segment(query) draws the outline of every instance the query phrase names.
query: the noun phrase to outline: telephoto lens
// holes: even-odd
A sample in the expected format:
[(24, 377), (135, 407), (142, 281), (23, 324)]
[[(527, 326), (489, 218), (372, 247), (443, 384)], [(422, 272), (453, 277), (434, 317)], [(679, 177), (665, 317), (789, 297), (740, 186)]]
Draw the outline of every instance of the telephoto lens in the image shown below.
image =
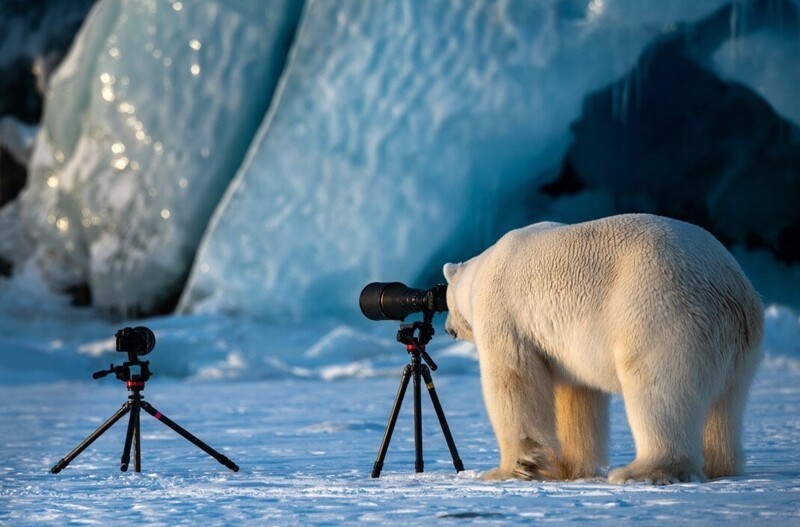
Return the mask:
[(359, 302), (362, 313), (368, 318), (375, 321), (384, 320), (404, 320), (408, 315), (419, 312), (432, 313), (436, 311), (447, 311), (446, 296), (446, 285), (439, 285), (427, 291), (409, 287), (399, 282), (384, 283), (380, 282), (374, 282), (367, 285), (362, 291)]

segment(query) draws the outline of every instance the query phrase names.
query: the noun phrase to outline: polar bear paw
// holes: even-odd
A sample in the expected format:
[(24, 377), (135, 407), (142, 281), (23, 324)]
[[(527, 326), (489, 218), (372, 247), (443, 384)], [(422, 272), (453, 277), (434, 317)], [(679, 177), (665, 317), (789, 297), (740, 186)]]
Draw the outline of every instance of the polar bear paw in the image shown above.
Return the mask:
[(625, 467), (611, 471), (608, 477), (608, 481), (613, 484), (645, 483), (655, 485), (665, 485), (677, 483), (696, 482), (704, 482), (706, 479), (702, 472), (689, 466), (683, 465), (666, 465), (638, 464), (635, 462)]
[(518, 465), (515, 469), (509, 470), (498, 467), (485, 472), (481, 474), (480, 479), (487, 481), (500, 481), (518, 479), (518, 480), (541, 481), (555, 479), (549, 475), (544, 473), (529, 466), (522, 466)]
[(481, 474), (480, 479), (487, 481), (501, 481), (511, 479), (514, 477), (511, 472), (504, 470), (499, 467), (497, 467)]
[(546, 453), (541, 451), (534, 451), (519, 458), (512, 468), (497, 467), (482, 474), (481, 479), (492, 481), (515, 479), (538, 481), (561, 479), (558, 469), (558, 465), (553, 458)]

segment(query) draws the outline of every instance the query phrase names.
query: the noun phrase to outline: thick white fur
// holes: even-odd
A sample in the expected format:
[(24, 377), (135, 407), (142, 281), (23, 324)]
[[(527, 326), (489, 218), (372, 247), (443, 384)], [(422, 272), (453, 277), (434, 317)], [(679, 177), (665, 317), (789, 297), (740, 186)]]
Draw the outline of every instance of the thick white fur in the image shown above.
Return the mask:
[(454, 337), (475, 342), (478, 352), (485, 403), (499, 444), (501, 465), (483, 476), (490, 478), (572, 479), (597, 476), (606, 465), (608, 393), (622, 393), (636, 448), (635, 461), (608, 474), (612, 483), (639, 481), (662, 484), (741, 474), (743, 466), (741, 439), (742, 416), (751, 380), (758, 363), (763, 327), (762, 302), (735, 260), (715, 238), (697, 226), (648, 214), (616, 216), (574, 225), (542, 223), (509, 232), (481, 254), (462, 264), (445, 264), (449, 313), (445, 328)]

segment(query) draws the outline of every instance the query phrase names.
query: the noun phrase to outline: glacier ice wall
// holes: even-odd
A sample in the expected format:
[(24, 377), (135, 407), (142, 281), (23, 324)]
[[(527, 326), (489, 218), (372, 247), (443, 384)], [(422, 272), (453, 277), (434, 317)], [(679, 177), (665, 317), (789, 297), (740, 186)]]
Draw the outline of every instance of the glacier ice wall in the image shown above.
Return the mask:
[(794, 10), (784, 9), (784, 19), (776, 29), (750, 32), (728, 39), (715, 53), (711, 62), (711, 67), (722, 79), (740, 82), (747, 85), (768, 101), (778, 113), (800, 125), (800, 98), (798, 94), (800, 83), (800, 35), (796, 29), (800, 24), (800, 9), (796, 4)]
[(584, 93), (617, 77), (630, 67), (646, 41), (683, 19), (703, 15), (722, 2), (571, 1), (435, 2), (398, 1), (386, 2), (329, 2), (310, 0), (307, 5), (278, 94), (244, 164), (216, 212), (200, 250), (179, 308), (186, 312), (209, 311), (243, 312), (273, 318), (294, 320), (317, 315), (353, 312), (361, 286), (374, 279), (413, 282), (447, 259), (470, 254), (493, 241), (497, 233), (522, 222), (519, 189), (557, 163), (568, 140), (568, 123), (577, 116)]
[[(586, 94), (580, 118), (572, 124), (572, 142), (557, 180), (543, 189), (563, 207), (603, 195), (606, 207), (598, 216), (627, 212), (647, 212), (673, 217), (705, 227), (736, 252), (748, 275), (767, 300), (795, 304), (800, 296), (789, 275), (800, 259), (800, 129), (792, 118), (798, 115), (797, 80), (800, 73), (800, 11), (795, 1), (732, 2), (651, 41), (638, 59), (636, 67), (611, 84)], [(776, 262), (771, 266), (751, 265), (756, 259), (740, 257), (742, 250), (770, 254)]]
[[(42, 98), (50, 75), (66, 53), (94, 0), (76, 0), (68, 2), (53, 0), (41, 0), (36, 2), (12, 1), (0, 2), (0, 208), (15, 199), (24, 187), (27, 179), (27, 166), (32, 144), (28, 139), (28, 130), (41, 120)], [(0, 275), (5, 274), (3, 270), (4, 264), (0, 263)]]
[(180, 291), (207, 220), (235, 171), (266, 110), (286, 56), (287, 44), (299, 18), (300, 4), (291, 0), (264, 2), (103, 0), (94, 7), (67, 57), (54, 76), (47, 95), (43, 127), (34, 150), (28, 185), (17, 205), (19, 227), (34, 240), (37, 261), (51, 284), (60, 289), (88, 283), (98, 307), (124, 312), (151, 311)]
[[(609, 86), (621, 102), (631, 95), (624, 80), (642, 77), (648, 68), (642, 49), (727, 3), (722, 0), (646, 2), (636, 0), (436, 1), (392, 0), (387, 2), (249, 1), (101, 0), (48, 91), (46, 115), (34, 155), (28, 187), (21, 198), (0, 210), (0, 257), (22, 261), (29, 247), (49, 281), (58, 289), (87, 283), (99, 307), (128, 313), (169, 308), (195, 262), (179, 308), (185, 312), (221, 311), (295, 320), (321, 315), (354, 313), (358, 290), (370, 280), (401, 280), (420, 287), (430, 286), (443, 261), (467, 257), (488, 245), (504, 230), (544, 217), (572, 222), (608, 211), (613, 198), (598, 192), (544, 199), (539, 189), (558, 178), (586, 95)], [(742, 8), (751, 2), (735, 0), (725, 43), (704, 67), (722, 78), (747, 83), (785, 117), (798, 120), (796, 40), (769, 31), (747, 32)], [(783, 10), (789, 1), (758, 0), (769, 11)], [(194, 252), (209, 225), (196, 260)], [(206, 223), (224, 191), (211, 223)]]
[(0, 117), (10, 115), (26, 123), (37, 123), (41, 116), (41, 96), (45, 89), (49, 76), (65, 54), (94, 0), (73, 0), (66, 2), (59, 0), (40, 0), (35, 2), (19, 1), (0, 1)]

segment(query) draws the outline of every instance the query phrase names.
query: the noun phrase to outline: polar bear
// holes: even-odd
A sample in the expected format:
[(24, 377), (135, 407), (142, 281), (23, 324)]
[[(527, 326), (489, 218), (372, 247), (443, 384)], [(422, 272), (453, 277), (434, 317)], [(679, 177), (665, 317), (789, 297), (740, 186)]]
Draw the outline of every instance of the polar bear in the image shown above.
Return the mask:
[(740, 437), (748, 389), (758, 364), (763, 327), (762, 301), (733, 257), (711, 234), (696, 226), (655, 215), (627, 214), (571, 225), (546, 222), (511, 231), (482, 253), (464, 263), (444, 265), (449, 313), (444, 327), (451, 336), (476, 343), (485, 404), (499, 444), (501, 465), (483, 475), (487, 479), (574, 479), (598, 476), (606, 463), (609, 393), (621, 393), (636, 448), (636, 459), (627, 466), (611, 471), (608, 478), (611, 483), (642, 482), (665, 484), (741, 474), (743, 454)]

